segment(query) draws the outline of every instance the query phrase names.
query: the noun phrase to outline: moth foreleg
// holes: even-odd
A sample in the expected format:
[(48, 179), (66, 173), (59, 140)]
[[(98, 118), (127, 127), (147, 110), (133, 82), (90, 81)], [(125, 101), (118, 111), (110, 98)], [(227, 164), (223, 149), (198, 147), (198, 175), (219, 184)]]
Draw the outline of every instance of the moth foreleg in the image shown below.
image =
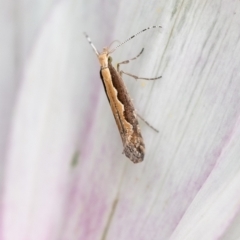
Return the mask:
[(119, 69), (121, 64), (127, 64), (131, 61), (136, 59), (143, 53), (144, 49), (144, 47), (139, 54), (135, 57), (131, 59), (123, 61), (117, 64), (117, 71), (120, 72), (120, 70)]

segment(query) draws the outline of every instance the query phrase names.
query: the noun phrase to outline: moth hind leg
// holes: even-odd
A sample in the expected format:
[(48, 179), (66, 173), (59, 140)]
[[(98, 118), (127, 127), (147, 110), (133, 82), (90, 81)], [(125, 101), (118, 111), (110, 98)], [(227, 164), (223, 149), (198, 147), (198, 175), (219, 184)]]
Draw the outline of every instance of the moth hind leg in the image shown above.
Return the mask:
[(156, 132), (159, 133), (159, 130), (158, 130), (150, 124), (142, 117), (138, 114), (137, 113), (138, 118), (139, 118), (147, 125)]

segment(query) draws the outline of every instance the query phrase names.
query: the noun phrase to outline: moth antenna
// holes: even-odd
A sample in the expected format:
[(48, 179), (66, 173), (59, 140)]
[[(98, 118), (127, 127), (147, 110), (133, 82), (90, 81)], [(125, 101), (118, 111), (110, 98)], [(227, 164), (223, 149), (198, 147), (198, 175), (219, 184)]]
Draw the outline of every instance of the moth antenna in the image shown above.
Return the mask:
[(118, 42), (118, 44), (122, 44), (121, 43), (119, 40), (115, 40), (106, 48), (109, 49), (110, 49), (112, 45), (116, 42)]
[(84, 34), (87, 39), (89, 43), (93, 49), (97, 56), (99, 56), (99, 54), (96, 48), (92, 42), (89, 36), (84, 32), (83, 34)]
[(153, 28), (163, 28), (160, 26), (151, 26), (153, 27), (149, 27), (145, 29), (144, 29), (130, 37), (123, 42), (121, 43), (113, 49), (114, 50), (109, 51), (109, 54), (114, 52), (117, 48), (121, 46), (133, 38), (142, 33), (145, 31), (146, 31)]

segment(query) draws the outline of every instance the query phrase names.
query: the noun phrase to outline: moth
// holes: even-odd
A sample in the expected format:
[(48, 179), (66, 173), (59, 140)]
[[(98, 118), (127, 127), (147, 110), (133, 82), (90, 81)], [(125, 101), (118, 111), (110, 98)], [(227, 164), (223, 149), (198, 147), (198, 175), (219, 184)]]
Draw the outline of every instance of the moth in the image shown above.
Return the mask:
[(122, 78), (123, 73), (132, 77), (136, 79), (153, 80), (158, 79), (162, 77), (150, 78), (141, 78), (136, 76), (119, 70), (120, 64), (126, 64), (133, 60), (137, 58), (142, 54), (143, 50), (134, 58), (130, 59), (117, 64), (117, 69), (114, 68), (112, 64), (112, 59), (110, 55), (112, 53), (119, 47), (133, 38), (139, 34), (147, 30), (154, 28), (161, 28), (161, 26), (152, 26), (141, 31), (137, 33), (118, 45), (112, 51), (108, 48), (103, 48), (103, 52), (99, 53), (89, 37), (86, 33), (84, 33), (89, 43), (92, 47), (98, 58), (100, 65), (100, 76), (112, 111), (122, 140), (123, 146), (123, 153), (134, 163), (138, 163), (143, 161), (145, 153), (145, 146), (139, 125), (137, 118), (137, 114), (135, 110), (134, 106)]

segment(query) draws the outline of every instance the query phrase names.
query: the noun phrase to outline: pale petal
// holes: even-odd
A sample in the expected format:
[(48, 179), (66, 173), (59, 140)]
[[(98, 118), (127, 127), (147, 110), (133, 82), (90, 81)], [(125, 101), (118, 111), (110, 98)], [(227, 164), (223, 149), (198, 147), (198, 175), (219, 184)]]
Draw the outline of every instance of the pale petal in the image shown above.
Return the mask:
[(2, 176), (4, 168), (4, 158), (6, 150), (7, 140), (9, 132), (9, 126), (11, 122), (12, 109), (13, 107), (16, 88), (16, 67), (15, 44), (14, 40), (15, 32), (14, 19), (11, 17), (13, 12), (13, 5), (14, 5), (12, 1), (0, 1), (0, 29), (1, 27), (0, 36), (0, 90), (0, 115), (1, 119), (0, 124), (0, 155), (1, 159), (0, 164), (0, 191), (2, 191), (2, 182), (3, 184)]
[[(3, 231), (5, 239), (17, 240), (28, 239), (85, 239), (135, 240), (156, 239), (225, 239), (229, 236), (239, 236), (239, 232), (235, 230), (239, 217), (239, 167), (240, 143), (239, 139), (240, 87), (240, 48), (239, 44), (240, 28), (239, 3), (224, 1), (194, 2), (189, 1), (169, 3), (165, 1), (130, 2), (123, 0), (114, 4), (98, 2), (91, 3), (63, 1), (56, 5), (40, 32), (35, 46), (24, 70), (24, 81), (19, 96), (16, 113), (13, 120), (11, 139), (9, 144), (3, 206)], [(114, 63), (133, 57), (144, 47), (145, 51), (141, 58), (123, 67), (126, 72), (148, 77), (162, 76), (161, 80), (147, 82), (143, 87), (141, 81), (136, 82), (129, 77), (124, 77), (138, 112), (149, 122), (159, 130), (158, 134), (141, 123), (142, 130), (146, 145), (146, 155), (143, 163), (134, 164), (122, 154), (123, 147), (106, 97), (99, 79), (97, 59), (83, 35), (83, 30), (88, 33), (99, 51), (116, 39), (121, 41), (150, 25), (162, 25), (163, 30), (150, 30), (132, 40), (113, 54)]]

